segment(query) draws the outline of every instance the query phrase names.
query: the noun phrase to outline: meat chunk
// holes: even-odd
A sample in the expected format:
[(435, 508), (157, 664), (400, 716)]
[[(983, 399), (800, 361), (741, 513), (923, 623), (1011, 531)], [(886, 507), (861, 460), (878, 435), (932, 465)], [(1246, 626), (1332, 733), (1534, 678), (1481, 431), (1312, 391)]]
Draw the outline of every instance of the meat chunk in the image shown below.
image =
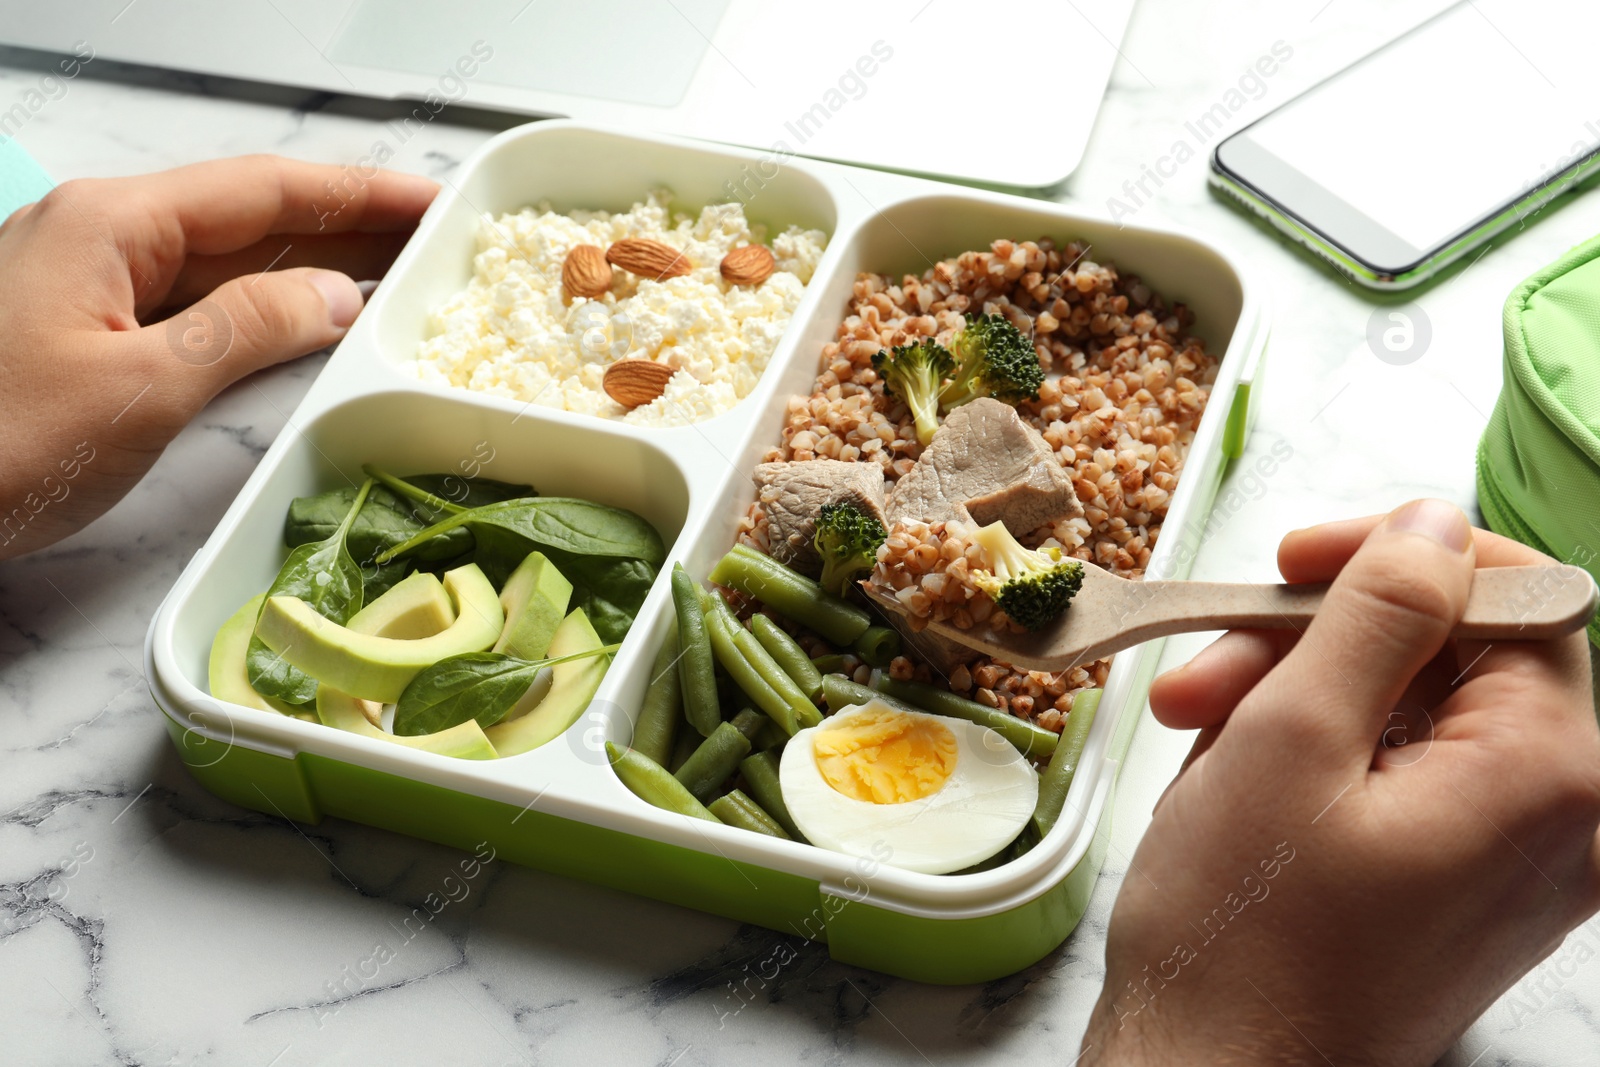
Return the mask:
[(821, 459), (808, 461), (759, 464), (752, 475), (769, 525), (769, 554), (778, 561), (802, 573), (816, 577), (821, 572), (821, 560), (813, 546), (816, 514), (824, 504), (851, 503), (880, 521), (884, 520), (885, 486), (878, 464)]
[(990, 398), (981, 398), (954, 409), (912, 469), (894, 485), (885, 508), (891, 524), (902, 520), (943, 521), (956, 520), (984, 525), (1001, 520), (1015, 537), (1022, 537), (1045, 524), (1084, 514), (1070, 477), (1039, 432), (1024, 422), (1010, 405)]

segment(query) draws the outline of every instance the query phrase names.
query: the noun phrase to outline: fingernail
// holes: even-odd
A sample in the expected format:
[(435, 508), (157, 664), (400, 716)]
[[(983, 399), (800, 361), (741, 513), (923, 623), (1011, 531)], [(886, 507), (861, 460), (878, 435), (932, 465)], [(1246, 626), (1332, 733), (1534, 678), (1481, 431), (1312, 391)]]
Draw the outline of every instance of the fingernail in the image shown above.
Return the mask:
[(1388, 524), (1390, 530), (1420, 534), (1436, 541), (1453, 551), (1465, 552), (1472, 543), (1471, 527), (1463, 512), (1453, 504), (1438, 499), (1424, 499), (1411, 502), (1394, 511), (1389, 517)]
[(336, 271), (316, 270), (308, 274), (308, 281), (322, 294), (328, 309), (330, 320), (335, 327), (342, 329), (349, 327), (355, 320), (363, 305), (363, 297), (357, 284), (345, 274)]

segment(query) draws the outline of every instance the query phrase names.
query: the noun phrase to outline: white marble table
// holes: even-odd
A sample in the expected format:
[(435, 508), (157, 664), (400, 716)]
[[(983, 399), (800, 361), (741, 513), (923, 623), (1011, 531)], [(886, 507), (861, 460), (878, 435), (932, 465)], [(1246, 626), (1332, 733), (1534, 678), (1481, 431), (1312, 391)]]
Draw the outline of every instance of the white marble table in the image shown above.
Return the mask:
[[(221, 397), (184, 433), (134, 494), (82, 534), (0, 570), (0, 1048), (0, 1064), (620, 1063), (1071, 1062), (1102, 975), (1103, 931), (1122, 871), (1189, 739), (1144, 723), (1119, 787), (1112, 853), (1082, 926), (1064, 947), (1024, 973), (980, 988), (934, 989), (838, 965), (810, 946), (769, 993), (734, 1015), (726, 983), (778, 935), (499, 863), (384, 970), (380, 986), (346, 978), (396, 920), (435, 888), (458, 857), (444, 848), (338, 821), (304, 829), (215, 801), (178, 764), (141, 675), (141, 638), (158, 603), (278, 431), (321, 364), (316, 356), (241, 384)], [(1440, 0), (1237, 0), (1211, 5), (1142, 0), (1086, 160), (1065, 195), (1101, 209), (1185, 137), (1196, 152), (1138, 211), (1169, 217), (1231, 243), (1272, 290), (1276, 307), (1264, 408), (1244, 466), (1276, 446), (1293, 454), (1268, 481), (1232, 478), (1230, 514), (1198, 558), (1197, 577), (1272, 578), (1274, 544), (1287, 529), (1322, 519), (1377, 511), (1426, 493), (1473, 505), (1473, 447), (1500, 386), (1499, 308), (1511, 285), (1600, 227), (1600, 196), (1556, 209), (1417, 301), (1433, 325), (1431, 348), (1405, 367), (1381, 363), (1363, 341), (1375, 303), (1207, 194), (1204, 155), (1183, 124), (1223, 100), (1244, 71), (1281, 39), (1294, 53), (1233, 118), (1234, 128), (1440, 7)], [(385, 113), (312, 94), (267, 90), (245, 100), (202, 78), (109, 75), (88, 73), (31, 118), (17, 138), (56, 178), (137, 173), (220, 155), (264, 151), (346, 163), (366, 153)], [(1580, 1064), (1600, 1060), (1600, 922), (1591, 923), (1473, 1027), (1445, 1064)], [(399, 151), (395, 167), (445, 176), (490, 133), (443, 115)], [(1050, 108), (1071, 105), (1070, 68), (1017, 59), (1047, 135)], [(38, 58), (0, 51), (0, 111), (38, 81)], [(1170, 666), (1205, 642), (1197, 637), (1169, 645)]]

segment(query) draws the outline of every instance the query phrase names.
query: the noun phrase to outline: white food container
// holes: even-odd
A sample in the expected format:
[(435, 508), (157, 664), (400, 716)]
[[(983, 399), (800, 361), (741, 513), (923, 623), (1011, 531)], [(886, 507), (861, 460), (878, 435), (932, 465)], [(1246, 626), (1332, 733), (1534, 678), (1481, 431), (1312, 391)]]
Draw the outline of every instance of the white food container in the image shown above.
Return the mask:
[[(489, 141), (441, 193), (365, 310), (213, 533), (174, 585), (148, 630), (146, 657), (153, 692), (184, 761), (207, 789), (244, 806), (308, 822), (335, 815), (470, 849), (485, 840), (510, 860), (821, 940), (839, 960), (933, 983), (985, 981), (1030, 965), (1062, 942), (1081, 916), (1109, 837), (1110, 797), (1160, 653), (1159, 641), (1117, 655), (1062, 818), (1041, 844), (1019, 859), (980, 874), (918, 874), (663, 811), (632, 796), (604, 762), (603, 740), (628, 741), (654, 654), (673, 619), (665, 572), (676, 561), (701, 578), (727, 549), (754, 490), (749, 475), (763, 450), (776, 442), (788, 397), (811, 392), (822, 346), (834, 336), (857, 272), (920, 273), (936, 260), (1004, 238), (1090, 241), (1096, 260), (1113, 263), (1196, 313), (1195, 330), (1222, 359), (1209, 407), (1188, 456), (1149, 570), (1168, 578), (1187, 573), (1227, 460), (1240, 454), (1251, 417), (1251, 389), (1268, 335), (1261, 297), (1232, 258), (1207, 241), (1162, 227), (1117, 224), (1056, 204), (820, 162), (774, 160), (711, 145), (552, 120), (515, 128)], [(360, 481), (364, 461), (398, 473), (474, 469), (474, 473), (631, 509), (655, 524), (669, 547), (668, 561), (588, 710), (567, 734), (532, 752), (485, 763), (454, 759), (216, 700), (206, 693), (207, 657), (214, 633), (239, 605), (269, 586), (282, 559), (282, 517), (292, 498)], [(430, 310), (468, 283), (478, 219), (549, 199), (557, 209), (625, 209), (661, 184), (689, 206), (737, 198), (773, 233), (793, 223), (830, 232), (830, 245), (761, 383), (731, 412), (686, 428), (636, 427), (477, 393), (424, 387), (410, 369)]]

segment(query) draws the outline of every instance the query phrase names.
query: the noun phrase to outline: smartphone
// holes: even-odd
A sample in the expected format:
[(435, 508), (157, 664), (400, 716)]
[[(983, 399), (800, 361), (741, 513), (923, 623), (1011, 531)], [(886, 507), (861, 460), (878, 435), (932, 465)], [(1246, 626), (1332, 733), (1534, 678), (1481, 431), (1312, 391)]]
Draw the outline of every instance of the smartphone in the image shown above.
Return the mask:
[(1526, 226), (1543, 206), (1583, 181), (1600, 160), (1600, 66), (1589, 53), (1600, 29), (1600, 4), (1570, 0), (1462, 0), (1354, 65), (1317, 85), (1219, 143), (1212, 154), (1212, 186), (1261, 216), (1359, 283), (1384, 290), (1417, 285), (1510, 227)]

